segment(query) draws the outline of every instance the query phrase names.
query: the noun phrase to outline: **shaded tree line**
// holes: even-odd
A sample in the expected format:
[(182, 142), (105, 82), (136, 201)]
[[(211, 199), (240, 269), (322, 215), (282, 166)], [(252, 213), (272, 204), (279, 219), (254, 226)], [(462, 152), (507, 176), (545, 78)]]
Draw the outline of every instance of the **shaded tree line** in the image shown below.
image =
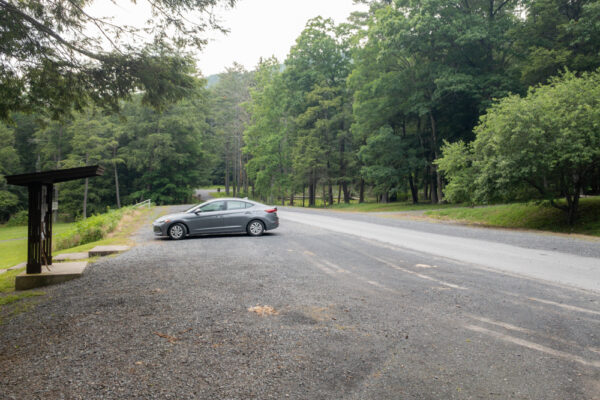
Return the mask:
[[(90, 180), (69, 182), (56, 185), (60, 213), (67, 214), (71, 217), (81, 217), (113, 208), (147, 199), (159, 204), (174, 204), (192, 201), (193, 188), (210, 183), (212, 166), (216, 163), (218, 143), (209, 123), (209, 99), (207, 90), (203, 86), (204, 81), (200, 81), (195, 91), (182, 100), (165, 108), (160, 112), (143, 104), (141, 96), (136, 96), (120, 105), (121, 111), (117, 114), (107, 115), (98, 109), (91, 107), (59, 120), (46, 120), (39, 114), (13, 114), (13, 124), (0, 126), (0, 148), (1, 158), (0, 173), (4, 175), (36, 171), (100, 164), (105, 167), (105, 175)], [(3, 180), (0, 189), (0, 216), (3, 220), (26, 205), (26, 192), (15, 187), (7, 187)]]

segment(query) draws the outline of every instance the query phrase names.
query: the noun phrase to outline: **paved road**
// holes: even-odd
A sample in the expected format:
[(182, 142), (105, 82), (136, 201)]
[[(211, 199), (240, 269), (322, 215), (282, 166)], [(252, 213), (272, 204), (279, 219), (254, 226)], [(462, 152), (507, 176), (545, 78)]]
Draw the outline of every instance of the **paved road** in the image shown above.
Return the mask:
[[(30, 311), (3, 320), (0, 347), (0, 398), (81, 398), (270, 399), (600, 399), (600, 293), (506, 273), (357, 235), (334, 231), (306, 223), (311, 215), (307, 213), (303, 222), (293, 221), (282, 211), (282, 227), (258, 239), (241, 235), (195, 238), (182, 241), (155, 240), (148, 227), (138, 234), (139, 245), (123, 255), (95, 263), (82, 279), (47, 289), (48, 295)], [(539, 240), (546, 246), (575, 248), (553, 237)], [(272, 306), (275, 314), (260, 315), (248, 310), (255, 306)], [(410, 227), (408, 222), (380, 219), (382, 227)], [(593, 254), (595, 241), (576, 244)], [(475, 236), (482, 241), (486, 234), (477, 229)], [(361, 220), (361, 216), (345, 216), (340, 218)], [(436, 225), (432, 230), (454, 229)]]
[[(464, 237), (453, 232), (433, 233), (438, 224), (420, 222), (427, 228), (419, 231), (409, 227), (405, 227), (398, 221), (395, 226), (383, 226), (379, 221), (367, 222), (349, 215), (331, 214), (327, 215), (287, 210), (279, 213), (283, 219), (369, 239), (372, 239), (408, 250), (412, 250), (469, 264), (477, 268), (491, 268), (502, 271), (600, 292), (600, 255), (594, 253), (600, 251), (600, 241), (575, 241), (579, 246), (574, 246), (563, 238), (533, 233), (519, 233), (519, 244), (503, 243), (491, 238), (488, 232), (477, 230), (481, 236), (477, 238)], [(557, 242), (564, 242), (562, 247), (570, 252), (557, 251)], [(588, 248), (584, 256), (577, 254), (582, 246)], [(521, 243), (535, 244), (536, 248), (523, 247)], [(499, 232), (505, 237), (514, 234), (509, 232)]]

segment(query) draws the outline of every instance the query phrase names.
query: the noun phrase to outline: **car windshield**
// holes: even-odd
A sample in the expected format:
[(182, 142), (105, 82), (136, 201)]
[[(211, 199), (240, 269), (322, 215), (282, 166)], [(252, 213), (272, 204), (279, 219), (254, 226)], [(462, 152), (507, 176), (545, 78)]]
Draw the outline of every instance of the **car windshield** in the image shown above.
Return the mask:
[(192, 213), (198, 210), (202, 205), (206, 204), (206, 201), (205, 203), (201, 203), (196, 205), (185, 211), (187, 213)]

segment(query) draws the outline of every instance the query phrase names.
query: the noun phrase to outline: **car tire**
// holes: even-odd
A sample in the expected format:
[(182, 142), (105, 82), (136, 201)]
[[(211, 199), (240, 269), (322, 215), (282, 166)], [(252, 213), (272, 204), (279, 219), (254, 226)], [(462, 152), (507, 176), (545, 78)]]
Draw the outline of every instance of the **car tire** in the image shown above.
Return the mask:
[(184, 225), (180, 223), (176, 223), (172, 225), (171, 225), (168, 230), (168, 236), (173, 240), (180, 240), (184, 238), (185, 238), (187, 230), (185, 226), (186, 225)]
[(247, 231), (248, 235), (257, 237), (263, 235), (263, 234), (265, 230), (264, 224), (259, 220), (251, 220), (247, 227)]

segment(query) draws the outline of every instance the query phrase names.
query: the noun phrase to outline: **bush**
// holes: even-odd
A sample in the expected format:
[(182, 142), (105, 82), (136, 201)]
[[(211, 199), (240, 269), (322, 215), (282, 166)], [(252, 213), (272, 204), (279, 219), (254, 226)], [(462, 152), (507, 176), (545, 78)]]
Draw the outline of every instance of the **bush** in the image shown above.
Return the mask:
[(104, 214), (95, 215), (79, 221), (75, 223), (72, 229), (58, 236), (54, 239), (55, 249), (58, 250), (77, 246), (100, 240), (110, 233), (116, 228), (125, 212), (131, 210), (128, 208), (124, 208), (117, 210), (111, 210)]
[(22, 210), (12, 215), (10, 219), (5, 226), (23, 226), (28, 225), (28, 211), (24, 210)]

